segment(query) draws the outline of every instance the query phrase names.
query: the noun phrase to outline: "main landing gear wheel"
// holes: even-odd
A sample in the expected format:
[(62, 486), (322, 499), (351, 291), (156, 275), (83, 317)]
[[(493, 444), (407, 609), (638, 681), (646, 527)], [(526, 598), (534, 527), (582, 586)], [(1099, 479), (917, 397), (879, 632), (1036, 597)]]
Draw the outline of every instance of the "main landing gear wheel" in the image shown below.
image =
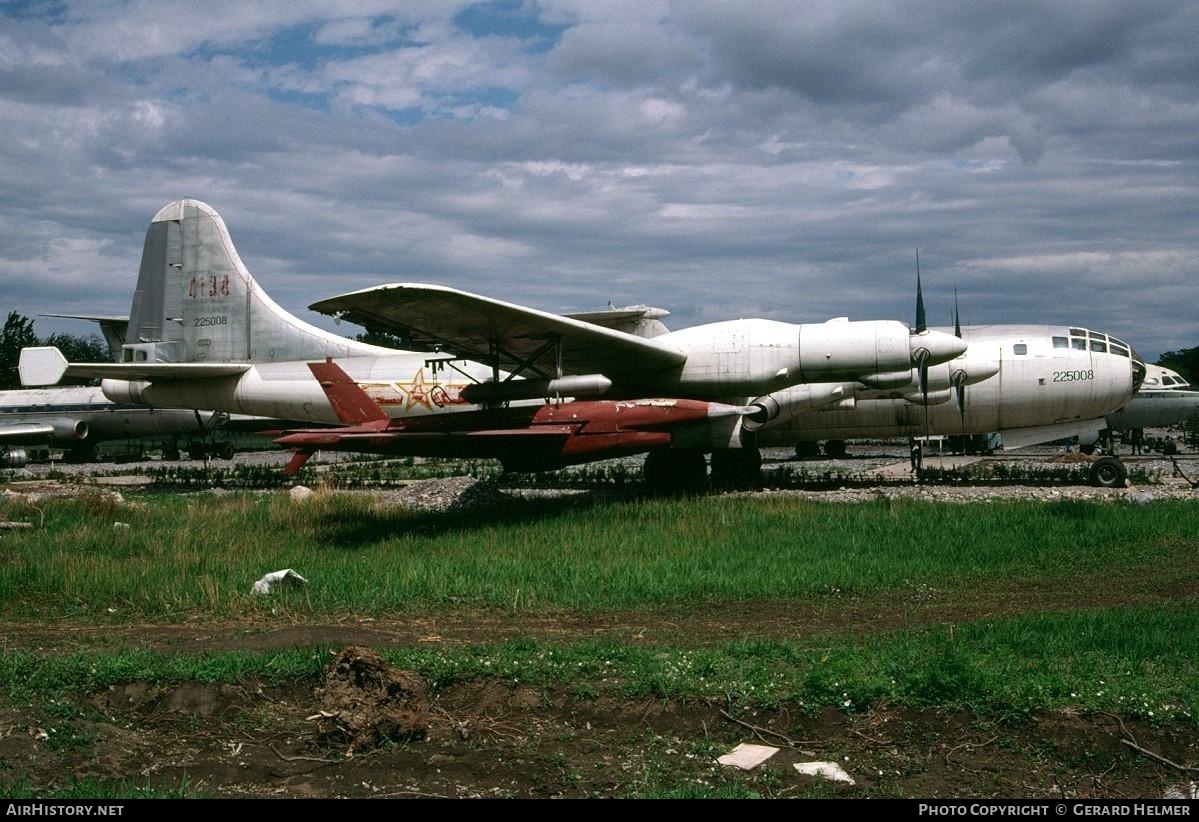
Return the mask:
[(835, 459), (843, 459), (846, 455), (846, 444), (844, 440), (828, 440), (825, 444), (825, 453), (828, 458)]
[(761, 487), (761, 455), (759, 449), (748, 447), (737, 449), (720, 449), (712, 451), (711, 460), (711, 482), (714, 490), (754, 490)]
[(663, 494), (696, 494), (705, 490), (707, 479), (707, 466), (702, 451), (687, 449), (664, 449), (657, 451), (653, 451), (647, 454), (643, 470), (646, 486), (652, 493)]
[(803, 459), (816, 459), (819, 455), (819, 446), (818, 442), (812, 441), (802, 441), (795, 444), (794, 448), (796, 457)]
[(1089, 474), (1091, 484), (1096, 487), (1113, 488), (1125, 487), (1128, 472), (1122, 462), (1113, 457), (1104, 457), (1092, 463)]

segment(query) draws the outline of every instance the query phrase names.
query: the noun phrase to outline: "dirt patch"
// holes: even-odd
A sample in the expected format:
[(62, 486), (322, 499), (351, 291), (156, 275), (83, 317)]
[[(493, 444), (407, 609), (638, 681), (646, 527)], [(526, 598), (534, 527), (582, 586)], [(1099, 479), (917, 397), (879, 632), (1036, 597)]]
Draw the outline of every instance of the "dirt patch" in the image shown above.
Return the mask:
[(315, 693), (320, 709), (313, 717), (320, 729), (322, 742), (343, 747), (350, 753), (373, 749), (387, 742), (407, 742), (426, 738), (430, 725), (428, 688), (423, 678), (414, 672), (399, 669), (383, 660), (367, 647), (352, 646), (343, 650), (326, 666), (322, 684)]
[[(481, 678), (428, 693), (429, 732), (425, 737), (386, 741), (373, 747), (329, 748), (309, 717), (327, 704), (328, 686), (209, 685), (193, 682), (158, 688), (132, 682), (99, 695), (75, 695), (54, 704), (17, 704), (0, 695), (0, 786), (23, 784), (38, 792), (64, 786), (72, 777), (117, 780), (214, 796), (377, 797), (757, 795), (788, 796), (1160, 797), (1180, 784), (1180, 775), (1120, 741), (1133, 734), (1140, 746), (1180, 763), (1194, 763), (1199, 757), (1194, 729), (1178, 726), (1157, 727), (1104, 715), (1047, 714), (1001, 723), (966, 712), (901, 708), (883, 704), (866, 713), (845, 714), (831, 708), (814, 714), (797, 703), (759, 710), (722, 702), (578, 697), (565, 691), (533, 689)], [(780, 752), (749, 773), (719, 766), (716, 759), (742, 741), (775, 746)], [(835, 760), (857, 781), (853, 787), (795, 773), (793, 763)], [(378, 695), (395, 674), (375, 669), (367, 653), (353, 653), (364, 662), (362, 691)], [(353, 681), (354, 664), (333, 676), (338, 688)]]

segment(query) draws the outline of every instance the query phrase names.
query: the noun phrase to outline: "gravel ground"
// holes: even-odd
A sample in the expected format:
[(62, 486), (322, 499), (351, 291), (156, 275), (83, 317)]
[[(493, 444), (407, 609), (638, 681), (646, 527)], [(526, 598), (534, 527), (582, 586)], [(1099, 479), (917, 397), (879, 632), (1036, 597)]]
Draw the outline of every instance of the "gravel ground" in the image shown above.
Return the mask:
[[(1014, 484), (916, 484), (905, 469), (909, 455), (905, 444), (865, 444), (851, 444), (845, 459), (796, 459), (790, 449), (766, 449), (763, 453), (763, 470), (785, 468), (812, 476), (847, 474), (846, 487), (811, 490), (788, 489), (738, 493), (743, 496), (790, 497), (837, 502), (855, 502), (879, 499), (908, 498), (965, 502), (986, 502), (1008, 499), (1082, 499), (1125, 500), (1141, 505), (1164, 499), (1196, 499), (1199, 492), (1177, 473), (1170, 459), (1155, 457), (1124, 457), (1125, 464), (1140, 468), (1159, 478), (1155, 484), (1119, 489), (1107, 489), (1084, 486)], [(377, 492), (384, 503), (424, 510), (439, 511), (497, 504), (513, 497), (533, 498), (625, 493), (617, 488), (599, 492), (575, 487), (512, 488), (490, 480), (482, 481), (466, 477), (406, 481), (402, 487)], [(203, 466), (203, 461), (162, 462), (155, 460), (141, 463), (37, 464), (7, 472), (10, 480), (39, 480), (52, 471), (74, 476), (100, 476), (106, 484), (135, 486), (145, 481), (138, 473), (157, 466)], [(1063, 449), (1042, 447), (987, 458), (1014, 465), (1045, 466), (1064, 460), (1080, 460), (1078, 455), (1064, 456)], [(284, 465), (290, 455), (280, 450), (236, 454), (233, 463), (252, 465)], [(1177, 462), (1187, 476), (1199, 481), (1199, 454), (1182, 454)], [(327, 453), (318, 455), (312, 462), (327, 465), (351, 459), (350, 455)], [(863, 485), (858, 476), (875, 471), (890, 475), (876, 484)], [(643, 457), (611, 461), (638, 470)], [(215, 460), (211, 463), (219, 467), (231, 465), (229, 461)], [(103, 477), (115, 472), (129, 475), (125, 477)]]

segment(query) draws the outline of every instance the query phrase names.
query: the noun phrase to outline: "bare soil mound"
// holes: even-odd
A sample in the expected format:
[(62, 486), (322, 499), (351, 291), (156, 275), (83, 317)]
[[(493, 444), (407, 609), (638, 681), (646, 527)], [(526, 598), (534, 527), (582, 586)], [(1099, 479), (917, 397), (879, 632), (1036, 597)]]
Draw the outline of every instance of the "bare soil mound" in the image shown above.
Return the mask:
[(321, 739), (328, 744), (348, 745), (351, 752), (373, 749), (386, 742), (406, 742), (424, 739), (428, 734), (430, 718), (428, 688), (423, 678), (413, 672), (399, 669), (387, 663), (371, 650), (360, 645), (344, 648), (326, 667), (322, 684), (314, 692), (321, 710), (314, 716), (321, 730)]

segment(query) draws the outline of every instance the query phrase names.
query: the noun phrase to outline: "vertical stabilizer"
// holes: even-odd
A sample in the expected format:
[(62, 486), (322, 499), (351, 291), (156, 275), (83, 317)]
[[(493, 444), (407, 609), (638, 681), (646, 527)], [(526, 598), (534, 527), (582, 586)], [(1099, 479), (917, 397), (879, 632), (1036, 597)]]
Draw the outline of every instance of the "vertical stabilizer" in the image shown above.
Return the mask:
[(305, 323), (278, 306), (256, 283), (238, 255), (222, 218), (212, 207), (198, 200), (186, 199), (167, 204), (154, 217), (147, 232), (123, 355), (124, 361), (203, 362), (264, 362), (394, 354), (391, 350), (349, 340)]

